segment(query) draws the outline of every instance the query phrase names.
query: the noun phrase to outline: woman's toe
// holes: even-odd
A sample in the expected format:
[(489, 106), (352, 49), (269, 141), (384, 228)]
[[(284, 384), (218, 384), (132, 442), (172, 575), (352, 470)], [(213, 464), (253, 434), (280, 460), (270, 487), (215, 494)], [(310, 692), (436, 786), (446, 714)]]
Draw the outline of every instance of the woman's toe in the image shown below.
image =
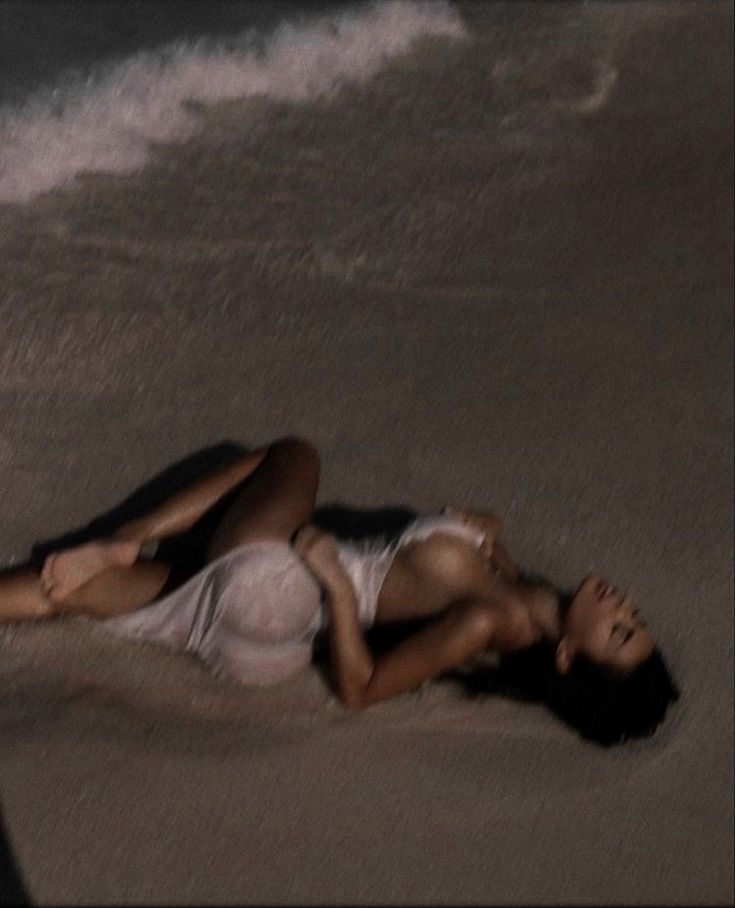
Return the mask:
[(53, 595), (54, 585), (48, 582), (41, 582), (41, 589), (44, 595), (49, 599), (53, 599)]
[(56, 564), (58, 555), (55, 553), (48, 556), (44, 565), (43, 574), (47, 583), (52, 584), (54, 581)]
[(67, 594), (65, 590), (61, 584), (56, 584), (51, 586), (47, 594), (49, 599), (54, 602), (61, 602), (65, 598)]

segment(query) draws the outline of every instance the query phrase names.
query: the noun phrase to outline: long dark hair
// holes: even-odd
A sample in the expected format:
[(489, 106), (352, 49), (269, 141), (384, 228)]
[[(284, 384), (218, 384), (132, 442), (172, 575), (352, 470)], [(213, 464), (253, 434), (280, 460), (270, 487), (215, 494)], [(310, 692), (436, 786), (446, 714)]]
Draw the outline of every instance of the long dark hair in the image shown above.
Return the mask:
[[(650, 736), (663, 720), (669, 706), (679, 698), (680, 693), (660, 650), (656, 647), (648, 658), (628, 674), (621, 674), (580, 654), (576, 655), (568, 672), (562, 675), (556, 667), (556, 644), (543, 640), (532, 647), (502, 656), (496, 668), (455, 676), (468, 696), (502, 695), (517, 700), (545, 705), (559, 718), (585, 738), (600, 745), (609, 746), (633, 738)], [(550, 589), (556, 594), (562, 615), (568, 609), (574, 594), (556, 588), (541, 576), (525, 574), (521, 578), (521, 582)]]
[(495, 694), (526, 702), (543, 704), (584, 738), (607, 747), (632, 738), (650, 736), (663, 720), (669, 705), (679, 699), (679, 692), (659, 648), (655, 649), (649, 658), (624, 677), (578, 654), (568, 673), (562, 674), (556, 669), (555, 658), (556, 647), (547, 640), (519, 652), (503, 656), (496, 668), (452, 676), (461, 684), (466, 695), (474, 697)]

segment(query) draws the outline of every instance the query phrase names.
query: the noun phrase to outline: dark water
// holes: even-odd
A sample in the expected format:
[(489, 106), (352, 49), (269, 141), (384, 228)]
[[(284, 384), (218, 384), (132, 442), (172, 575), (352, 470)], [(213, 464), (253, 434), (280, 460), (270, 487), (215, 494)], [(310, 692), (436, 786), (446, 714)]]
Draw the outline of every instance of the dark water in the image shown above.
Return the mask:
[(7, 200), (27, 200), (70, 179), (81, 170), (124, 172), (146, 162), (153, 142), (185, 139), (198, 130), (186, 105), (252, 97), (302, 101), (334, 90), (343, 80), (368, 80), (388, 58), (405, 53), (421, 35), (463, 31), (460, 15), (445, 4), (391, 3), (373, 5), (336, 3), (306, 4), (274, 2), (242, 3), (125, 4), (72, 2), (46, 5), (9, 4), (0, 8), (2, 35), (0, 113), (0, 195)]
[(88, 74), (102, 63), (121, 59), (141, 51), (151, 51), (173, 42), (205, 40), (222, 44), (244, 30), (255, 29), (266, 34), (285, 18), (294, 21), (347, 6), (344, 0), (300, 3), (296, 0), (163, 0), (156, 2), (145, 0), (62, 0), (46, 3), (9, 0), (0, 4), (0, 103), (20, 104), (32, 92), (43, 86), (50, 86), (72, 73)]

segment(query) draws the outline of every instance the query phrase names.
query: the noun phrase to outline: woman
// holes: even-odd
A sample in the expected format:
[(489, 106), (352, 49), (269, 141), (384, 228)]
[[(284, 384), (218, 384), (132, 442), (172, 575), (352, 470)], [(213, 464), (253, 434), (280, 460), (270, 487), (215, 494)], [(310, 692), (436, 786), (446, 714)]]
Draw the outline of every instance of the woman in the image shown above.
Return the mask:
[[(0, 619), (8, 621), (79, 613), (100, 617), (111, 632), (159, 643), (197, 655), (214, 671), (247, 683), (266, 684), (286, 679), (310, 663), (314, 641), (325, 631), (336, 692), (348, 708), (360, 709), (416, 688), (426, 680), (443, 675), (491, 649), (506, 657), (498, 676), (506, 693), (542, 700), (585, 736), (606, 744), (654, 731), (677, 692), (653, 639), (630, 599), (601, 578), (588, 576), (573, 596), (562, 595), (546, 582), (523, 576), (498, 540), (502, 524), (495, 515), (446, 509), (443, 515), (412, 519), (390, 544), (381, 538), (356, 543), (341, 542), (308, 522), (313, 514), (319, 479), (319, 459), (313, 445), (297, 438), (286, 438), (244, 456), (180, 492), (150, 514), (124, 525), (114, 536), (49, 555), (40, 572), (31, 568), (6, 571), (0, 578)], [(171, 564), (141, 555), (150, 544), (187, 532), (228, 493), (232, 500), (209, 542), (203, 567), (186, 580), (173, 579)], [(369, 626), (419, 621), (422, 627), (386, 654), (375, 658), (363, 634)]]

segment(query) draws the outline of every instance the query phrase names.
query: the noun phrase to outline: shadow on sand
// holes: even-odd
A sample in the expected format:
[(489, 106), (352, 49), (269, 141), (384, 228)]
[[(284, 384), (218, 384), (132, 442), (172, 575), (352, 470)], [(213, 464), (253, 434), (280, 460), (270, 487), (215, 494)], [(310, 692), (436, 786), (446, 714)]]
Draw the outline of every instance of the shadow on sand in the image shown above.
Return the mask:
[[(154, 510), (179, 491), (203, 478), (207, 474), (232, 462), (253, 448), (227, 440), (198, 451), (169, 466), (137, 489), (123, 501), (85, 525), (68, 531), (61, 535), (35, 543), (27, 564), (40, 569), (48, 554), (93, 540), (111, 536), (124, 524)], [(317, 508), (311, 518), (311, 522), (342, 540), (357, 540), (369, 537), (381, 536), (388, 540), (395, 538), (417, 514), (406, 506), (392, 506), (370, 510), (353, 508), (339, 503), (330, 503)], [(183, 577), (193, 574), (203, 566), (207, 546), (228, 508), (241, 489), (241, 484), (219, 500), (186, 532), (163, 540), (157, 545), (156, 558), (173, 565), (176, 582), (181, 582)]]
[(21, 905), (31, 905), (9, 843), (2, 816), (0, 811), (0, 905), (4, 906)]

